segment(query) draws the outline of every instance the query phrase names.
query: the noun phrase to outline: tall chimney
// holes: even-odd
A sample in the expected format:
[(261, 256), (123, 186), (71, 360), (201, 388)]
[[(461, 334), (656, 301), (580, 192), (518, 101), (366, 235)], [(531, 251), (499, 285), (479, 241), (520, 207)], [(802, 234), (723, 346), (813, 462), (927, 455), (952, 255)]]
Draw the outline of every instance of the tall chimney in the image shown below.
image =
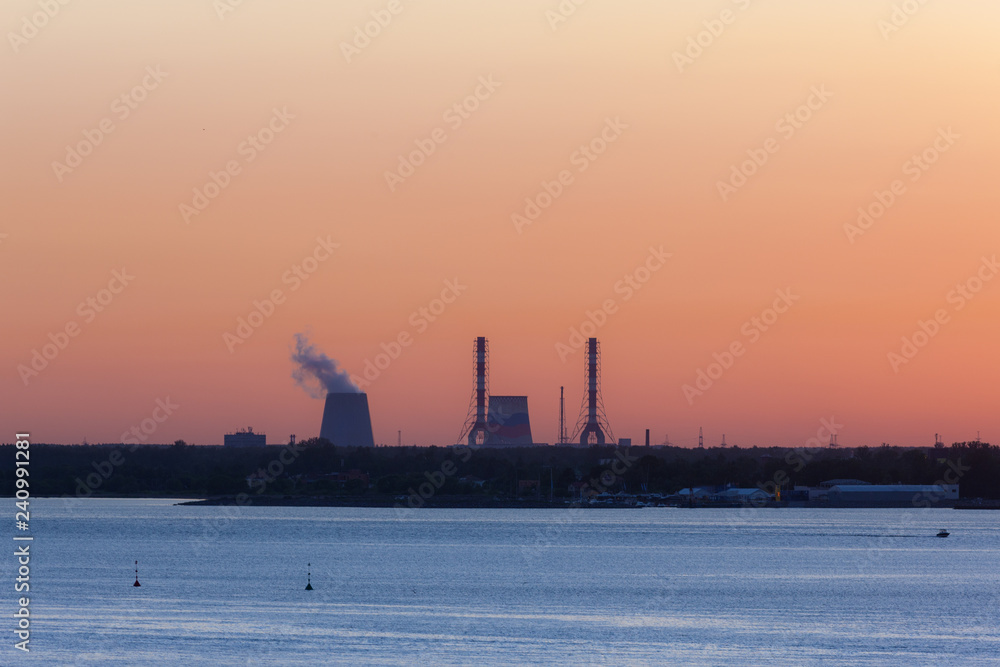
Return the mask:
[(608, 439), (615, 444), (603, 407), (600, 388), (600, 348), (596, 338), (589, 338), (587, 343), (585, 391), (585, 407), (581, 415), (579, 429), (579, 445), (604, 445)]
[(485, 444), (488, 437), (487, 412), (488, 378), (489, 369), (488, 364), (489, 355), (488, 348), (488, 340), (484, 337), (477, 337), (474, 344), (474, 387), (472, 399), (468, 415), (459, 441), (466, 436), (468, 447)]

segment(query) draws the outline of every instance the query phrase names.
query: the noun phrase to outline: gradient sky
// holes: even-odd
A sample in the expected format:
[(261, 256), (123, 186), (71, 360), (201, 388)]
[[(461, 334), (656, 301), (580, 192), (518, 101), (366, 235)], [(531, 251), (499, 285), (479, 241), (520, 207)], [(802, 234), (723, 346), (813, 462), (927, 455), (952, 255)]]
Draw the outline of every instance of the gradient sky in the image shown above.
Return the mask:
[[(29, 430), (36, 442), (115, 442), (167, 397), (178, 406), (149, 440), (220, 444), (223, 433), (249, 424), (275, 442), (317, 435), (323, 408), (291, 379), (293, 334), (301, 331), (354, 375), (404, 331), (414, 340), (368, 388), (376, 442), (449, 445), (458, 437), (471, 397), (473, 337), (490, 337), (492, 392), (528, 395), (535, 440), (554, 441), (561, 384), (574, 420), (584, 391), (582, 351), (560, 358), (556, 346), (609, 298), (619, 306), (597, 333), (603, 348), (604, 401), (615, 435), (693, 446), (703, 425), (707, 443), (802, 445), (831, 416), (841, 425), (840, 444), (930, 445), (934, 438), (999, 440), (1000, 280), (989, 281), (959, 309), (953, 290), (999, 252), (998, 3), (983, 0), (926, 3), (896, 31), (886, 32), (893, 1), (588, 1), (552, 28), (557, 0), (398, 1), (402, 9), (349, 63), (340, 46), (390, 3), (250, 0), (220, 17), (211, 0), (141, 3), (105, 0), (69, 3), (30, 38), (15, 40), (39, 5), (29, 0), (9, 0), (0, 12), (3, 30), (0, 258), (0, 441)], [(276, 288), (286, 299), (245, 342), (229, 351), (223, 336)], [(692, 405), (682, 389), (736, 340), (746, 351)], [(384, 175), (438, 127), (447, 139), (392, 192)], [(521, 234), (511, 218), (565, 169), (574, 180)], [(178, 209), (232, 160), (241, 172), (189, 223)], [(52, 165), (107, 117), (115, 128), (60, 182)], [(81, 329), (38, 375), (24, 382), (18, 369), (71, 321)], [(908, 363), (893, 368), (888, 356), (941, 308), (948, 319)], [(849, 239), (845, 228), (898, 178), (905, 190), (863, 234)], [(771, 139), (778, 149), (724, 202), (717, 184)], [(614, 285), (646, 262), (650, 245), (673, 254), (627, 302)], [(800, 299), (753, 343), (743, 329), (788, 287)], [(281, 278), (327, 237), (340, 246), (296, 290)], [(78, 308), (123, 268), (135, 278), (89, 323)], [(421, 332), (410, 318), (455, 279), (468, 288)], [(240, 144), (269, 124), (276, 108), (295, 116), (250, 163)], [(481, 77), (500, 83), (457, 128), (444, 113), (476, 90)], [(725, 10), (729, 23), (682, 69), (674, 56)], [(628, 126), (581, 172), (578, 149), (600, 135), (608, 118)], [(949, 129), (957, 136), (916, 181), (906, 164)], [(790, 136), (776, 124), (807, 101), (815, 88), (831, 93)], [(166, 75), (124, 119), (120, 99), (158, 67)]]

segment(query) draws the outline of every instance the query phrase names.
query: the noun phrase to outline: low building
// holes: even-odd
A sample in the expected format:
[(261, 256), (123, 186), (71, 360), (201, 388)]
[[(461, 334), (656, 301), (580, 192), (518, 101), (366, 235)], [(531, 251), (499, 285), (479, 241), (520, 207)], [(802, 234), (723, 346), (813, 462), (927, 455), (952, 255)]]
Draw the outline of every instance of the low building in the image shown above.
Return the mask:
[(266, 446), (266, 435), (262, 433), (254, 433), (252, 427), (231, 433), (224, 434), (224, 447), (261, 447)]
[(710, 488), (696, 487), (694, 488), (685, 488), (680, 490), (676, 495), (685, 500), (706, 500), (712, 497), (714, 492)]
[(846, 485), (859, 486), (870, 486), (870, 483), (862, 480), (852, 479), (834, 479), (825, 481), (820, 484), (820, 488), (829, 489), (835, 486), (842, 486)]
[(772, 499), (771, 495), (759, 488), (730, 488), (717, 494), (713, 499), (718, 502), (729, 503), (736, 503), (742, 505), (762, 506)]
[(823, 487), (811, 487), (807, 489), (808, 501), (811, 503), (824, 504), (829, 502), (829, 488)]
[(844, 484), (830, 487), (828, 494), (830, 506), (843, 507), (952, 507), (959, 498), (959, 488), (958, 484), (920, 485), (873, 485), (869, 484), (857, 485)]

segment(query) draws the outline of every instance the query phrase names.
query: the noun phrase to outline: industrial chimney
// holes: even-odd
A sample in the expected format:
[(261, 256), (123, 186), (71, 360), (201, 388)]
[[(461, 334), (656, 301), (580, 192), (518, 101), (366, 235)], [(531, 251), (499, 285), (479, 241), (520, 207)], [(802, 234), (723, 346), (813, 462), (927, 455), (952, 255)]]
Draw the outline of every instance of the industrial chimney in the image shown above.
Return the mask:
[(489, 370), (489, 353), (488, 342), (485, 337), (477, 337), (474, 342), (473, 358), (474, 382), (473, 392), (468, 415), (459, 440), (466, 439), (469, 447), (478, 446), (485, 444), (489, 433), (487, 421), (487, 398), (489, 390), (488, 376)]
[(616, 444), (609, 425), (604, 409), (600, 386), (600, 347), (596, 338), (589, 338), (587, 344), (587, 354), (585, 360), (585, 394), (577, 429), (579, 445), (604, 445), (606, 441), (612, 444)]
[(338, 446), (357, 447), (374, 447), (373, 434), (367, 397), (366, 393), (333, 393), (327, 393), (321, 427), (320, 436)]

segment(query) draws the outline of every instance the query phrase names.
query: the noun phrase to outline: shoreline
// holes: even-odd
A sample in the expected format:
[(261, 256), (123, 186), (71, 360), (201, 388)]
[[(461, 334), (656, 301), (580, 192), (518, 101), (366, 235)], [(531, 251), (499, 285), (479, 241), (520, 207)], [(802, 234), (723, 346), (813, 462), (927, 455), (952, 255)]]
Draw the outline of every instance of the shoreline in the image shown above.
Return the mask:
[[(413, 497), (381, 496), (288, 496), (239, 494), (192, 498), (190, 494), (95, 494), (82, 499), (176, 500), (176, 506), (230, 506), (293, 507), (345, 507), (411, 509), (432, 508), (467, 509), (702, 509), (780, 508), (803, 509), (915, 509), (912, 504), (869, 504), (847, 505), (812, 504), (769, 501), (761, 505), (731, 503), (703, 504), (696, 505), (618, 502), (587, 502), (578, 500), (560, 499), (549, 500), (533, 498), (518, 499), (455, 495), (433, 496), (417, 504), (407, 502)], [(986, 499), (969, 499), (946, 505), (935, 505), (934, 509), (979, 510), (1000, 510), (1000, 500)], [(41, 498), (60, 500), (77, 499), (77, 496), (37, 496)]]
[[(518, 500), (472, 496), (443, 496), (426, 499), (419, 505), (408, 503), (409, 498), (387, 497), (373, 497), (365, 498), (328, 496), (236, 496), (228, 495), (188, 501), (177, 505), (203, 506), (241, 505), (303, 507), (359, 507), (409, 509), (434, 508), (469, 509), (643, 509), (721, 509), (764, 508), (779, 509), (783, 508), (800, 509), (914, 509), (913, 504), (881, 505), (840, 505), (769, 502), (761, 505), (743, 504), (704, 504), (691, 506), (672, 504), (649, 504), (601, 502), (594, 503), (561, 499), (550, 501), (542, 499), (522, 499)], [(978, 503), (960, 503), (953, 505), (935, 505), (933, 509), (1000, 509), (1000, 501), (982, 501)]]

